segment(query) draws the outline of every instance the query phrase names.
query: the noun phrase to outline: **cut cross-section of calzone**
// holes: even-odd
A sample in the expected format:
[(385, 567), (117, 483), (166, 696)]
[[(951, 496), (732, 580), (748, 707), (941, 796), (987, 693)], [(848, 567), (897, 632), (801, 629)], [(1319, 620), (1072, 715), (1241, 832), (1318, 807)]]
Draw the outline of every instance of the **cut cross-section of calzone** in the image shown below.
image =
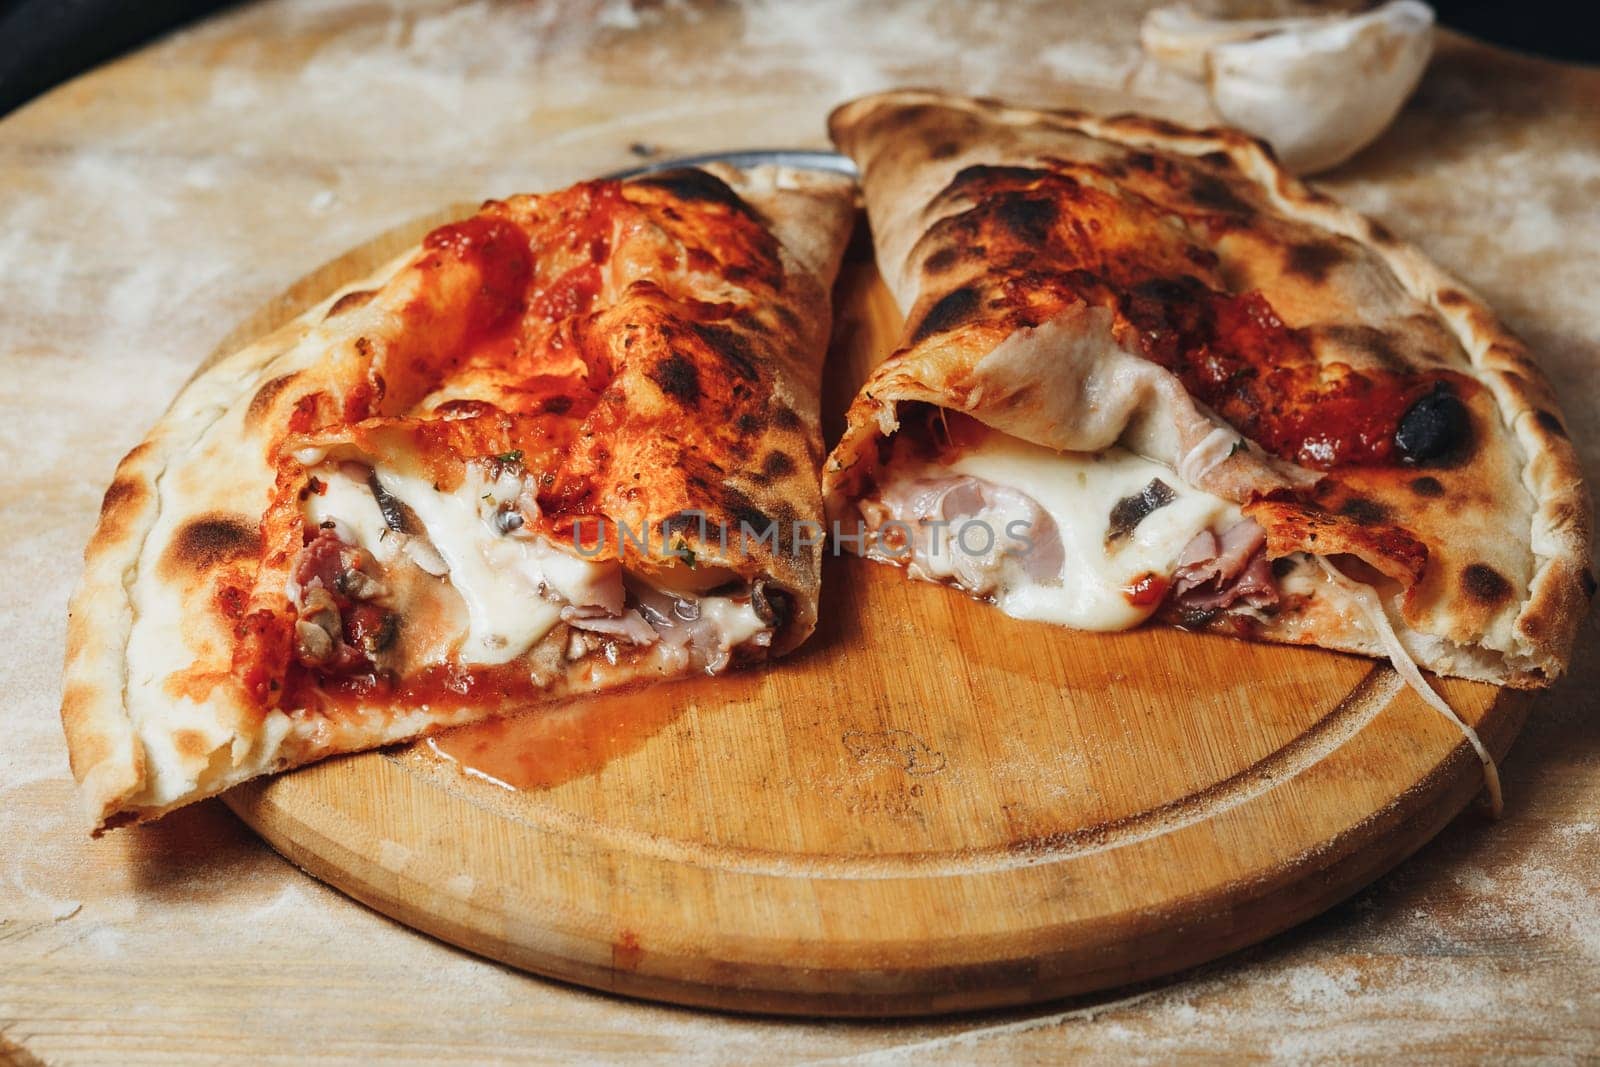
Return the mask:
[(98, 827), (152, 817), (260, 774), (585, 692), (728, 668), (790, 651), (815, 627), (819, 586), (819, 382), (829, 331), (829, 290), (854, 218), (854, 184), (846, 177), (770, 167), (741, 171), (713, 165), (488, 202), (475, 216), (437, 229), (398, 261), (198, 376), (116, 473), (72, 604), (62, 714), (73, 763)]
[(823, 468), (825, 504), (853, 548), (989, 600), (1013, 616), (1099, 631), (1129, 628), (1151, 618), (1197, 629), (1387, 657), (1424, 690), (1415, 663), (1442, 673), (1522, 687), (1544, 686), (1563, 671), (1595, 581), (1589, 569), (1589, 500), (1554, 395), (1522, 344), (1474, 296), (1384, 229), (1287, 176), (1260, 144), (1229, 130), (1190, 131), (1150, 119), (1036, 111), (912, 90), (859, 99), (832, 115), (832, 137), (859, 164), (881, 270), (908, 317), (901, 347), (874, 371), (849, 410), (847, 430)]

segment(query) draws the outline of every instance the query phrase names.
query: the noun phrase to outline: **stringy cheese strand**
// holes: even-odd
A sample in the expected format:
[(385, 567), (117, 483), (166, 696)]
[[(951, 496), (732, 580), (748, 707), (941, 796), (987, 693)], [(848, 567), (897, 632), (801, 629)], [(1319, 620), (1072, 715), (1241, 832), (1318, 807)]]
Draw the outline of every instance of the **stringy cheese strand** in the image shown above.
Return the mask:
[(1400, 641), (1375, 590), (1371, 586), (1346, 576), (1323, 557), (1317, 555), (1316, 560), (1334, 583), (1351, 594), (1377, 630), (1394, 668), (1401, 677), (1426, 703), (1448, 719), (1462, 731), (1482, 762), (1492, 817), (1499, 818), (1503, 811), (1503, 798), (1497, 765), (1476, 731), (1426, 681), (1417, 665)]

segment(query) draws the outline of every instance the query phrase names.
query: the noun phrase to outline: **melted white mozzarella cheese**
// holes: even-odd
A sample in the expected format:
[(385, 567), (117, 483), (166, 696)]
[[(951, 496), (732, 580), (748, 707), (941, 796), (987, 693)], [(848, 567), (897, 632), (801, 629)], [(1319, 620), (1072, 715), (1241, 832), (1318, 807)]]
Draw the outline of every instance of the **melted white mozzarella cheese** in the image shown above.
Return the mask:
[(741, 603), (725, 597), (706, 597), (699, 600), (701, 616), (711, 621), (721, 636), (720, 649), (727, 650), (744, 643), (769, 628), (756, 611), (752, 602), (748, 601)]
[[(1000, 433), (989, 433), (978, 445), (965, 449), (949, 464), (921, 470), (914, 476), (967, 475), (1017, 490), (1032, 498), (1053, 519), (1061, 538), (1065, 561), (1058, 580), (1032, 578), (1016, 558), (1008, 558), (995, 599), (1002, 612), (1017, 618), (1044, 621), (1086, 630), (1109, 631), (1134, 627), (1150, 616), (1158, 605), (1132, 605), (1125, 591), (1150, 572), (1168, 578), (1186, 544), (1207, 527), (1224, 528), (1240, 517), (1236, 506), (1188, 486), (1168, 468), (1116, 446), (1101, 453), (1059, 453)], [(1172, 488), (1176, 498), (1144, 517), (1124, 540), (1107, 546), (1111, 512), (1120, 499), (1138, 494), (1155, 478)], [(1005, 545), (1007, 520), (985, 517)], [(981, 540), (974, 532), (968, 543)]]
[[(602, 605), (617, 615), (624, 609), (620, 565), (615, 561), (591, 561), (565, 551), (538, 536), (506, 536), (495, 529), (491, 519), (498, 503), (516, 498), (521, 483), (504, 478), (492, 485), (471, 474), (454, 492), (442, 492), (422, 478), (381, 469), (376, 476), (384, 490), (411, 509), (448, 569), (445, 575), (468, 607), (469, 628), (456, 653), (463, 664), (491, 665), (508, 662), (523, 654), (557, 625), (564, 605)], [(306, 517), (314, 523), (332, 522), (335, 534), (386, 564), (406, 554), (409, 536), (390, 531), (369, 485), (330, 462), (313, 471), (326, 490), (307, 496)], [(713, 623), (724, 651), (747, 641), (769, 628), (749, 601), (677, 593), (697, 601), (701, 615)]]
[(319, 526), (332, 521), (334, 533), (348, 544), (358, 545), (380, 562), (390, 562), (398, 552), (401, 539), (390, 531), (374, 496), (366, 483), (346, 473), (337, 466), (330, 465), (317, 471), (316, 476), (325, 488), (323, 492), (307, 494), (305, 512), (308, 521)]
[[(379, 471), (379, 479), (384, 489), (412, 510), (449, 568), (448, 578), (467, 606), (470, 626), (457, 652), (463, 664), (500, 664), (518, 657), (544, 636), (559, 622), (562, 603), (542, 596), (543, 589), (551, 587), (546, 565), (555, 564), (564, 571), (564, 561), (550, 558), (562, 555), (536, 539), (509, 538), (498, 534), (480, 514), (480, 486), (469, 478), (453, 493), (441, 492), (430, 483), (418, 477)], [(577, 567), (599, 569), (602, 565), (573, 560)], [(568, 582), (577, 575), (566, 574)]]

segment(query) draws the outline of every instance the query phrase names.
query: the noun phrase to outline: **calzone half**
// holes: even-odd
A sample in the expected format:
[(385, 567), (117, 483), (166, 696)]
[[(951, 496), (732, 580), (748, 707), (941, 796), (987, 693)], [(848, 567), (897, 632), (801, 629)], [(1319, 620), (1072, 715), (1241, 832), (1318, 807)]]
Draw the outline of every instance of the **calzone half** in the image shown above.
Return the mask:
[(149, 818), (257, 775), (582, 693), (726, 668), (790, 651), (815, 627), (819, 586), (819, 382), (829, 331), (829, 290), (853, 221), (855, 189), (849, 178), (771, 167), (742, 171), (713, 165), (488, 202), (476, 215), (440, 228), (373, 279), (344, 289), (281, 330), (201, 372), (116, 472), (72, 603), (62, 713), (72, 761), (98, 827)]
[(1555, 395), (1526, 349), (1474, 295), (1388, 231), (1285, 174), (1264, 146), (1231, 130), (1186, 130), (1151, 118), (1040, 111), (920, 91), (897, 91), (853, 101), (833, 113), (831, 135), (859, 165), (880, 268), (907, 316), (900, 347), (873, 372), (849, 409), (847, 429), (823, 468), (826, 508), (855, 550), (984, 599), (1010, 615), (1091, 630), (1121, 630), (1153, 619), (1199, 630), (1387, 657), (1428, 694), (1415, 667), (1517, 687), (1542, 687), (1563, 672), (1595, 581), (1589, 566), (1589, 500)]

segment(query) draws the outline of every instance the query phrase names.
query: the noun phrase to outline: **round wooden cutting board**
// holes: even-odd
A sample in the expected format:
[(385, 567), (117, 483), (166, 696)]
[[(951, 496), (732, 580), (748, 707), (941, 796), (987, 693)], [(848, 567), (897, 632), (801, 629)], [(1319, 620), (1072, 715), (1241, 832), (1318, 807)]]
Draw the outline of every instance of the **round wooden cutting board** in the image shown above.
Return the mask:
[[(743, 1011), (859, 1015), (932, 1013), (1038, 1001), (1171, 973), (1258, 941), (1331, 906), (1399, 862), (1459, 813), (1482, 786), (1481, 767), (1459, 732), (1402, 686), (1388, 666), (1334, 653), (1257, 645), (1157, 628), (1100, 636), (1019, 622), (943, 588), (906, 581), (898, 571), (845, 558), (827, 560), (820, 628), (800, 651), (766, 670), (589, 701), (431, 743), (338, 759), (231, 791), (226, 803), (294, 864), (399, 921), (463, 947), (537, 973), (630, 995)], [(893, 346), (900, 317), (858, 239), (840, 282), (823, 422), (830, 437), (865, 370)], [(387, 235), (317, 271), (237, 330), (227, 347), (264, 332), (386, 260), (440, 219), (431, 217)], [(1520, 728), (1527, 702), (1484, 685), (1449, 681), (1442, 690), (1500, 756)]]

